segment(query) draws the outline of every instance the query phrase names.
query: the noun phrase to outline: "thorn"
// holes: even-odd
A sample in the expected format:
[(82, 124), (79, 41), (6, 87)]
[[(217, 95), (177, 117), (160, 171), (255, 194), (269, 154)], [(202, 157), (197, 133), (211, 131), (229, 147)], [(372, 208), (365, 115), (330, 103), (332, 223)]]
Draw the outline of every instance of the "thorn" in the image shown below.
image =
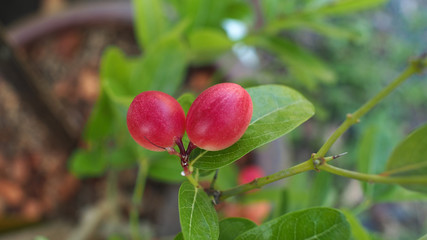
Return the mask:
[(336, 159), (349, 153), (347, 152), (343, 152), (345, 153), (338, 154), (333, 156), (332, 159)]

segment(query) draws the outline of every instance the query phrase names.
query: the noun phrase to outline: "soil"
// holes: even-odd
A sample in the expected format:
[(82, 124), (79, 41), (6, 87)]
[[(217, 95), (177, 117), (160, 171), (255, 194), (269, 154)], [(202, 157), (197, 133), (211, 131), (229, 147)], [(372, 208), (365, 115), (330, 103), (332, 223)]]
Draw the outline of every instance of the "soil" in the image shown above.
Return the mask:
[[(67, 169), (67, 162), (70, 152), (66, 149), (58, 147), (55, 143), (57, 139), (49, 133), (48, 127), (35, 117), (30, 104), (20, 99), (17, 91), (0, 74), (0, 211), (0, 226), (0, 232), (60, 215), (65, 215), (69, 217), (76, 217), (77, 207), (91, 202), (102, 194), (103, 179), (79, 180), (69, 173)], [(138, 54), (139, 50), (135, 42), (132, 27), (128, 25), (93, 26), (65, 29), (40, 38), (30, 44), (19, 49), (22, 55), (37, 75), (41, 79), (66, 110), (67, 118), (82, 131), (99, 93), (99, 63), (103, 50), (110, 45), (116, 45), (129, 55)], [(16, 224), (11, 224), (10, 219), (17, 219)]]

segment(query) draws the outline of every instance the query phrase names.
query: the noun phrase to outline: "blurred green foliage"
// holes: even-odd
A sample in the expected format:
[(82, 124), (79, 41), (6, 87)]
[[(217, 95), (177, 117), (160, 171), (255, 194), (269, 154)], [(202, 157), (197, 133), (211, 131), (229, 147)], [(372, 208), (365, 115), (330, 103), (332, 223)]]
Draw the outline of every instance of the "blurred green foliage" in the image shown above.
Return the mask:
[[(136, 166), (138, 159), (145, 158), (149, 160), (148, 176), (159, 181), (182, 182), (184, 178), (179, 174), (181, 170), (178, 159), (165, 153), (155, 153), (144, 150), (131, 139), (126, 126), (126, 111), (133, 97), (142, 91), (151, 90), (163, 91), (177, 98), (182, 94), (187, 68), (194, 65), (211, 65), (226, 57), (238, 55), (236, 48), (243, 47), (254, 50), (258, 63), (251, 75), (232, 80), (248, 85), (256, 85), (268, 83), (282, 83), (301, 91), (316, 106), (315, 126), (319, 129), (325, 129), (343, 119), (347, 112), (351, 112), (372, 96), (401, 70), (409, 56), (417, 55), (425, 47), (421, 39), (427, 15), (416, 12), (399, 17), (404, 24), (396, 25), (395, 10), (399, 1), (391, 1), (384, 10), (377, 11), (379, 6), (384, 6), (385, 0), (287, 0), (246, 1), (242, 0), (219, 1), (213, 0), (133, 0), (136, 38), (143, 54), (139, 56), (128, 56), (114, 46), (106, 49), (101, 61), (101, 93), (83, 133), (84, 148), (77, 150), (70, 159), (70, 170), (79, 177), (101, 176), (108, 170), (114, 171)], [(381, 173), (392, 150), (408, 131), (415, 128), (427, 115), (426, 82), (415, 78), (411, 84), (404, 85), (392, 97), (385, 100), (368, 119), (353, 129), (344, 148), (350, 150), (347, 165), (366, 173)], [(309, 174), (299, 175), (289, 179), (286, 187), (280, 186), (250, 194), (245, 201), (270, 200), (274, 205), (273, 218), (292, 211), (317, 206), (349, 207), (340, 202), (342, 190), (347, 187), (346, 182), (336, 182), (336, 177), (324, 172), (314, 176)], [(377, 202), (426, 199), (425, 195), (408, 191), (398, 186), (382, 186), (362, 183), (365, 209)], [(235, 186), (236, 166), (230, 165), (220, 169), (217, 185), (222, 189)], [(356, 239), (366, 239), (366, 234), (350, 211), (344, 211)], [(243, 26), (244, 34), (238, 38), (231, 35), (226, 23), (230, 18)], [(314, 150), (322, 140), (323, 132), (316, 129), (309, 134), (320, 136), (309, 143), (304, 143), (305, 147)], [(179, 103), (187, 110), (195, 97), (184, 93)], [(296, 143), (305, 139), (304, 133), (300, 128), (289, 137)], [(409, 31), (420, 34), (407, 37)], [(412, 121), (408, 116), (415, 116)]]

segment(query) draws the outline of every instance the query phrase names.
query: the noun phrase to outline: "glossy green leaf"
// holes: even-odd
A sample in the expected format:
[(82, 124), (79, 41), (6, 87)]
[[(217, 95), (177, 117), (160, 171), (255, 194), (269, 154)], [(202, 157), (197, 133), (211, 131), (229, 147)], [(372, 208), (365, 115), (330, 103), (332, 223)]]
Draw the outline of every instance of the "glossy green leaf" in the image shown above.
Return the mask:
[(342, 211), (350, 225), (353, 238), (353, 239), (360, 240), (369, 240), (371, 239), (368, 233), (363, 227), (359, 221), (354, 214), (347, 210), (342, 210)]
[(167, 31), (167, 20), (165, 17), (161, 0), (133, 0), (135, 29), (138, 42), (141, 48), (145, 49), (149, 49), (154, 42)]
[(219, 226), (220, 230), (219, 239), (217, 240), (233, 240), (239, 235), (257, 226), (256, 224), (248, 219), (242, 218), (227, 218), (219, 222)]
[(345, 240), (350, 239), (350, 226), (345, 217), (340, 211), (329, 208), (312, 208), (310, 209), (289, 213), (280, 217), (276, 218), (257, 227), (253, 228), (238, 236), (235, 240), (258, 239), (279, 239), (283, 240), (292, 239), (310, 239), (325, 240), (336, 239)]
[[(414, 131), (404, 140), (395, 148), (387, 163), (386, 169), (388, 174), (392, 177), (396, 176), (403, 177), (416, 177), (427, 180), (427, 124), (420, 127)], [(427, 193), (427, 186), (422, 184), (418, 185), (401, 185), (410, 190)]]
[(259, 87), (248, 88), (247, 90), (251, 97), (253, 104), (253, 114), (251, 122), (247, 130), (240, 140), (230, 147), (224, 150), (211, 152), (199, 149), (194, 150), (190, 157), (192, 162), (196, 161), (195, 166), (204, 169), (214, 169), (222, 167), (235, 161), (251, 151), (286, 134), (310, 118), (314, 113), (314, 106), (298, 92), (288, 87), (279, 85), (264, 85)]
[(353, 12), (369, 9), (376, 7), (388, 1), (389, 0), (337, 0), (325, 5), (320, 8), (309, 13), (311, 13), (319, 15), (336, 15), (347, 14)]
[(179, 192), (178, 201), (181, 229), (185, 240), (203, 240), (208, 239), (217, 240), (219, 235), (219, 226), (217, 214), (210, 199), (203, 189), (196, 188), (186, 180), (181, 186)]
[(199, 29), (194, 31), (189, 34), (189, 42), (191, 50), (197, 53), (204, 54), (221, 53), (219, 52), (225, 51), (230, 49), (233, 43), (227, 36), (225, 32), (220, 30), (214, 29), (209, 29), (203, 28), (205, 29)]

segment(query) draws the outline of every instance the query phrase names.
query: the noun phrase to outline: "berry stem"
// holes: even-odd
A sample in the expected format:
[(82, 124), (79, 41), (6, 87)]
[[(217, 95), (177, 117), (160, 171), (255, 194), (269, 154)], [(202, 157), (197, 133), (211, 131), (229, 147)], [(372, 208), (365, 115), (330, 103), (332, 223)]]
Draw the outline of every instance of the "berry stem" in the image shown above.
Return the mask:
[(192, 174), (186, 175), (186, 177), (191, 184), (196, 188), (198, 188), (202, 189), (203, 188), (199, 185), (198, 180), (198, 170), (196, 170), (196, 178), (194, 178)]
[(197, 148), (197, 146), (190, 141), (187, 147), (186, 154), (189, 156), (193, 150)]
[(186, 151), (184, 147), (184, 145), (182, 141), (182, 137), (175, 137), (175, 142), (177, 145), (179, 149), (181, 154), (185, 153)]

